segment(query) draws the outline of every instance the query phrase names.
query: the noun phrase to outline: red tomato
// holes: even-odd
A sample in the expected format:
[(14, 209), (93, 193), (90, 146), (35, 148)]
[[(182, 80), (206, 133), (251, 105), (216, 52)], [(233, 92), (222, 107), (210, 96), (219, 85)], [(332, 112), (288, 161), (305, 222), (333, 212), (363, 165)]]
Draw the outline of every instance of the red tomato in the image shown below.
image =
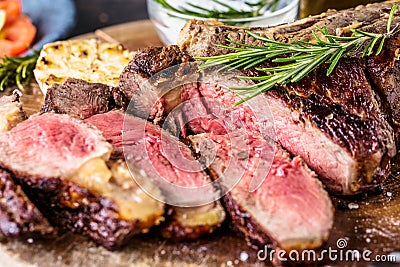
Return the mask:
[(0, 8), (1, 10), (5, 10), (6, 14), (6, 24), (12, 23), (14, 21), (18, 18), (22, 11), (22, 5), (20, 0), (0, 0)]
[(24, 15), (20, 15), (15, 21), (8, 25), (3, 28), (0, 33), (0, 57), (3, 57), (4, 55), (11, 56), (15, 56), (23, 52), (31, 45), (35, 38), (36, 32), (36, 27), (32, 23), (29, 17)]

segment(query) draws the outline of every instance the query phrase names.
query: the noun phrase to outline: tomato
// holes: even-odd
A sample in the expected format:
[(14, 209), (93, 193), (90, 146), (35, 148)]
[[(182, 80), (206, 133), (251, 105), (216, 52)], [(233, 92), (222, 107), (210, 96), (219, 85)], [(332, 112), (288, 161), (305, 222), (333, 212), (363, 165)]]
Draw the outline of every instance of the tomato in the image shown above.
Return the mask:
[(12, 23), (7, 25), (1, 30), (0, 35), (0, 57), (3, 57), (4, 55), (11, 56), (15, 56), (23, 52), (31, 45), (35, 38), (36, 32), (36, 27), (32, 23), (29, 17), (21, 15), (12, 22)]
[(12, 23), (14, 21), (19, 17), (22, 11), (22, 5), (20, 0), (0, 0), (0, 8), (1, 10), (5, 10), (6, 14), (6, 24)]

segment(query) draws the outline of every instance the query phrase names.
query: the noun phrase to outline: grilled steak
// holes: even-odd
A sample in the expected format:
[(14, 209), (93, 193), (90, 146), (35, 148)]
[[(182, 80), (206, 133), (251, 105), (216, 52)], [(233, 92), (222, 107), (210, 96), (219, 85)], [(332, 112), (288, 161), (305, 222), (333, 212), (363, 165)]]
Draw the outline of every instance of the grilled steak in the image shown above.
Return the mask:
[[(388, 176), (390, 159), (396, 155), (395, 136), (398, 132), (395, 119), (398, 91), (397, 83), (398, 61), (396, 54), (399, 34), (388, 39), (381, 56), (387, 55), (386, 66), (382, 58), (365, 59), (347, 58), (341, 61), (331, 76), (326, 77), (327, 66), (323, 65), (300, 82), (272, 90), (265, 94), (265, 100), (274, 120), (276, 140), (292, 154), (301, 156), (311, 168), (317, 172), (327, 187), (333, 192), (340, 194), (356, 194), (383, 181)], [(292, 38), (307, 40), (313, 38), (311, 31), (326, 24), (332, 34), (349, 35), (352, 28), (384, 33), (386, 31), (387, 17), (393, 3), (381, 3), (339, 12), (331, 12), (299, 21), (292, 24), (268, 28), (258, 28), (252, 29), (255, 33), (282, 41), (288, 41)], [(226, 39), (256, 45), (263, 45), (260, 41), (255, 40), (246, 34), (244, 28), (236, 28), (211, 21), (190, 21), (181, 32), (179, 43), (182, 53), (179, 58), (202, 56), (210, 56), (230, 52), (214, 44), (228, 44)], [(147, 79), (144, 87), (135, 86), (137, 94), (132, 99), (142, 99), (144, 95), (156, 96), (160, 99), (151, 107), (134, 106), (136, 115), (153, 114), (147, 118), (162, 121), (170, 111), (184, 100), (186, 91), (193, 91), (190, 86), (181, 86), (162, 97), (163, 88), (159, 88), (162, 83), (181, 77), (183, 81), (189, 76), (184, 67), (176, 67), (174, 73), (168, 77), (168, 73)], [(204, 77), (200, 74), (198, 81), (212, 86), (198, 86), (198, 99), (205, 98), (217, 99), (225, 104), (233, 97), (232, 91), (218, 89), (218, 85), (223, 79), (216, 77)], [(160, 55), (154, 56), (155, 49), (141, 51), (141, 61), (135, 59), (128, 65), (136, 67), (129, 77), (138, 77), (140, 72), (136, 68), (145, 69), (149, 63), (142, 58), (147, 55), (147, 59), (177, 57), (176, 48), (157, 50)], [(173, 120), (181, 120), (180, 126), (186, 123), (187, 113), (203, 113), (209, 111), (209, 107), (202, 104), (186, 108), (185, 114)], [(121, 91), (127, 91), (129, 86), (128, 76), (121, 75)], [(204, 128), (216, 120), (212, 118), (203, 119), (197, 124)], [(256, 70), (248, 70), (246, 75), (260, 75)], [(399, 16), (395, 17), (394, 25), (400, 21)], [(203, 90), (215, 86), (215, 90)], [(185, 110), (185, 105), (178, 108)]]
[[(10, 131), (0, 135), (0, 166), (8, 170), (16, 178), (30, 198), (43, 212), (52, 223), (66, 228), (75, 233), (84, 234), (107, 248), (113, 248), (126, 242), (132, 235), (147, 231), (152, 226), (159, 223), (164, 212), (164, 205), (150, 197), (142, 191), (133, 183), (126, 166), (120, 163), (113, 163), (120, 165), (108, 167), (105, 162), (109, 157), (111, 150), (111, 145), (106, 142), (99, 131), (79, 120), (74, 119), (66, 115), (60, 115), (52, 113), (33, 116), (18, 125)], [(158, 188), (148, 184), (148, 190), (154, 195), (162, 198)], [(144, 180), (149, 184), (149, 179)]]
[[(252, 108), (258, 110), (267, 107), (266, 113), (271, 112), (275, 130), (272, 136), (292, 154), (301, 156), (311, 168), (317, 172), (331, 191), (341, 194), (355, 194), (379, 183), (386, 177), (389, 171), (389, 159), (395, 155), (394, 131), (387, 121), (387, 116), (381, 104), (382, 100), (370, 84), (361, 63), (354, 59), (346, 59), (341, 61), (330, 77), (326, 77), (326, 66), (321, 67), (299, 83), (268, 92), (264, 97), (264, 105), (260, 104)], [(133, 105), (135, 114), (150, 114), (149, 109), (158, 111), (150, 113), (158, 115), (149, 118), (160, 122), (168, 115), (168, 111), (177, 107), (181, 111), (174, 110), (173, 123), (178, 125), (174, 131), (180, 131), (185, 135), (186, 128), (182, 130), (183, 125), (191, 131), (198, 133), (207, 132), (212, 128), (213, 132), (222, 134), (223, 130), (216, 128), (219, 119), (225, 127), (230, 127), (232, 120), (224, 119), (234, 117), (250, 131), (258, 130), (259, 125), (252, 118), (251, 111), (243, 107), (230, 108), (238, 98), (225, 87), (234, 86), (239, 80), (198, 72), (197, 82), (179, 86), (160, 99), (154, 106), (144, 107)], [(137, 95), (161, 95), (164, 89), (161, 84), (169, 79), (178, 80), (182, 69), (188, 69), (184, 67), (178, 67), (173, 75), (160, 75), (160, 82), (149, 80)], [(223, 107), (217, 116), (218, 111), (212, 109), (212, 101), (219, 101)], [(165, 127), (174, 128), (167, 119)], [(130, 65), (140, 66), (139, 62), (132, 61)], [(185, 71), (182, 81), (189, 75)], [(129, 83), (121, 78), (125, 85)], [(194, 97), (198, 100), (193, 104)], [(346, 88), (344, 94), (341, 88)], [(187, 119), (197, 117), (201, 119)], [(356, 78), (358, 82), (351, 80)], [(134, 99), (138, 99), (135, 94)]]
[(114, 108), (118, 108), (124, 105), (123, 96), (119, 91), (119, 90), (110, 86), (98, 83), (91, 83), (83, 80), (68, 78), (61, 84), (56, 83), (47, 90), (44, 106), (41, 109), (45, 112), (54, 111), (61, 114), (66, 114), (84, 119), (96, 114), (104, 113)]
[(27, 197), (20, 186), (15, 184), (9, 173), (3, 170), (0, 170), (0, 236), (11, 237), (34, 238), (50, 238), (55, 237), (56, 231), (42, 214)]
[(0, 98), (0, 132), (4, 132), (9, 130), (17, 124), (22, 121), (26, 119), (26, 115), (19, 100), (21, 93), (15, 90), (12, 95), (8, 96), (4, 96)]
[[(329, 32), (336, 35), (351, 35), (351, 29), (358, 29), (370, 32), (375, 32), (386, 33), (387, 19), (392, 6), (400, 3), (399, 1), (386, 1), (388, 2), (371, 4), (341, 11), (329, 10), (319, 15), (313, 16), (288, 24), (284, 24), (272, 27), (265, 27), (251, 28), (251, 31), (259, 35), (263, 36), (283, 42), (290, 42), (292, 38), (299, 40), (310, 41), (314, 40), (312, 33), (317, 27), (322, 28), (326, 26)], [(263, 45), (263, 42), (255, 39), (245, 33), (246, 28), (242, 28), (226, 25), (215, 20), (197, 21), (199, 20), (190, 20), (184, 27), (180, 33), (178, 40), (178, 45), (182, 51), (192, 56), (207, 56), (230, 52), (230, 50), (220, 48), (214, 44), (220, 44), (231, 45), (226, 41), (229, 39), (236, 42), (245, 43), (251, 45)], [(396, 25), (400, 19), (396, 14), (392, 25)]]
[[(157, 126), (136, 117), (117, 111), (113, 111), (93, 116), (85, 121), (101, 130), (106, 138), (114, 147), (115, 151), (123, 152), (129, 165), (141, 170), (154, 180), (166, 197), (167, 202), (173, 205), (167, 213), (167, 220), (160, 229), (164, 237), (176, 239), (192, 239), (204, 234), (211, 233), (224, 221), (225, 213), (219, 202), (214, 200), (218, 197), (218, 192), (214, 189), (195, 189), (189, 192), (178, 192), (176, 187), (169, 187), (170, 183), (182, 187), (200, 187), (210, 183), (210, 179), (202, 170), (201, 166), (193, 157), (190, 150), (176, 138), (167, 133)], [(204, 200), (210, 204), (203, 204), (198, 207), (190, 207)]]
[[(333, 207), (327, 193), (323, 188), (315, 173), (311, 171), (299, 157), (291, 159), (288, 153), (280, 148), (269, 145), (263, 137), (258, 134), (250, 134), (242, 146), (234, 145), (232, 141), (235, 137), (231, 135), (217, 135), (208, 133), (189, 137), (194, 147), (207, 163), (214, 179), (225, 176), (236, 176), (241, 177), (240, 181), (225, 197), (225, 204), (231, 217), (234, 229), (243, 234), (252, 245), (263, 247), (267, 244), (272, 244), (287, 251), (293, 249), (300, 251), (304, 249), (317, 248), (327, 239), (333, 223)], [(259, 187), (254, 191), (250, 190), (251, 181), (257, 176), (264, 179)], [(269, 172), (260, 171), (260, 165), (268, 165), (270, 158), (269, 153), (274, 153), (273, 161)], [(229, 167), (231, 161), (235, 161), (234, 167)]]

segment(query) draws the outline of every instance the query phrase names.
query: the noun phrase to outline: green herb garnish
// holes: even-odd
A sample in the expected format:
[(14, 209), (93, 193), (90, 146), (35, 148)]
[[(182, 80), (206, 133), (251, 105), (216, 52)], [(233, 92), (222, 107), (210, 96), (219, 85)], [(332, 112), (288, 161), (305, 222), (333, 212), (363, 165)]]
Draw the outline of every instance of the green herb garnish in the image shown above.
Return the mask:
[[(375, 55), (379, 55), (382, 51), (385, 40), (394, 34), (400, 29), (398, 24), (392, 29), (392, 23), (394, 15), (399, 6), (394, 5), (391, 10), (388, 21), (386, 33), (382, 34), (371, 33), (358, 30), (352, 30), (353, 34), (349, 37), (343, 37), (330, 35), (326, 27), (317, 29), (323, 36), (322, 40), (316, 32), (312, 32), (316, 42), (309, 42), (294, 40), (289, 44), (262, 37), (249, 31), (246, 31), (249, 35), (264, 42), (264, 46), (256, 46), (248, 45), (227, 40), (230, 43), (237, 46), (216, 45), (236, 52), (234, 53), (209, 57), (199, 57), (195, 58), (206, 62), (198, 68), (201, 70), (216, 66), (225, 65), (220, 69), (236, 69), (240, 68), (247, 69), (254, 68), (259, 71), (266, 73), (266, 75), (257, 77), (239, 76), (237, 77), (244, 80), (251, 80), (257, 82), (256, 84), (244, 87), (235, 87), (230, 89), (237, 91), (237, 95), (244, 97), (234, 105), (236, 106), (250, 99), (271, 89), (277, 85), (284, 85), (291, 83), (298, 82), (319, 66), (324, 63), (330, 64), (326, 74), (329, 76), (337, 65), (340, 59), (347, 55), (357, 53), (361, 53), (361, 57)], [(275, 67), (259, 68), (255, 67), (268, 60), (279, 65)]]
[(1, 78), (0, 87), (0, 91), (4, 90), (7, 87), (15, 85), (20, 89), (23, 89), (23, 84), (27, 84), (33, 76), (33, 71), (36, 65), (39, 55), (39, 51), (35, 51), (30, 55), (18, 57), (10, 57), (4, 56), (0, 61), (0, 80)]
[(172, 6), (165, 0), (153, 0), (168, 10), (184, 15), (199, 17), (204, 18), (229, 19), (244, 18), (255, 17), (263, 15), (267, 11), (276, 11), (279, 1), (280, 0), (261, 0), (256, 3), (252, 3), (244, 2), (249, 7), (250, 11), (236, 9), (229, 5), (218, 0), (213, 0), (211, 1), (217, 4), (222, 7), (221, 8), (226, 10), (210, 9), (191, 3), (187, 3), (187, 7), (178, 7), (176, 8)]

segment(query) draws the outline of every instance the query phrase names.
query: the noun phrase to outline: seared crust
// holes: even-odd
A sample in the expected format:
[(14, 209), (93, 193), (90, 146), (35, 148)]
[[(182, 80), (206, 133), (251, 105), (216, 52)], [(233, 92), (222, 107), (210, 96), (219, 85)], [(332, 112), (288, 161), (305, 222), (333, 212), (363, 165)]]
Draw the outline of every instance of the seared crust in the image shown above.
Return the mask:
[(73, 183), (58, 178), (46, 179), (38, 177), (22, 177), (18, 179), (31, 197), (53, 224), (61, 226), (75, 233), (85, 235), (89, 237), (98, 244), (103, 246), (108, 249), (114, 249), (119, 247), (125, 243), (134, 235), (148, 230), (154, 223), (157, 218), (152, 218), (147, 221), (142, 221), (134, 220), (128, 221), (121, 219), (118, 211), (118, 207), (111, 201)]
[(264, 248), (265, 245), (272, 245), (272, 247), (276, 247), (276, 242), (273, 242), (268, 236), (262, 229), (258, 223), (254, 221), (250, 214), (243, 210), (233, 198), (230, 194), (226, 194), (223, 199), (226, 209), (230, 217), (231, 221), (231, 226), (233, 230), (244, 237), (248, 244), (250, 246), (256, 249), (259, 248)]
[(42, 111), (47, 112), (53, 111), (60, 114), (66, 114), (83, 119), (87, 118), (96, 114), (104, 113), (115, 108), (120, 108), (126, 102), (118, 89), (101, 83), (93, 83), (78, 79), (69, 78), (61, 84), (56, 83), (52, 87), (48, 89)]
[[(293, 38), (307, 41), (313, 39), (312, 31), (315, 31), (317, 27), (322, 28), (326, 26), (330, 34), (347, 35), (351, 34), (351, 29), (360, 29), (364, 31), (386, 33), (387, 18), (391, 8), (394, 4), (399, 4), (399, 1), (389, 1), (384, 3), (379, 3), (367, 5), (341, 11), (331, 10), (321, 14), (296, 21), (290, 24), (285, 24), (273, 27), (266, 27), (250, 28), (254, 33), (283, 42), (290, 42)], [(245, 33), (246, 28), (230, 26), (211, 20), (202, 21), (194, 20), (190, 20), (183, 28), (178, 39), (178, 44), (182, 51), (187, 53), (192, 56), (210, 56), (230, 52), (230, 50), (218, 47), (214, 44), (232, 45), (226, 41), (230, 39), (236, 42), (244, 43), (254, 45), (263, 45), (263, 42), (255, 39)], [(393, 26), (400, 21), (400, 16), (394, 16)]]
[(125, 68), (120, 77), (119, 87), (124, 94), (126, 98), (130, 100), (135, 94), (136, 89), (144, 83), (150, 77), (169, 67), (181, 64), (187, 62), (190, 58), (186, 55), (181, 53), (179, 47), (175, 46), (169, 46), (165, 47), (153, 47), (138, 51), (134, 58)]
[[(396, 136), (396, 140), (399, 140), (400, 136), (400, 35), (398, 32), (397, 36), (386, 41), (385, 47), (383, 51), (379, 56), (367, 58), (366, 61), (366, 70), (375, 91), (379, 94), (383, 101), (381, 102), (383, 103), (392, 125), (395, 130)], [(397, 148), (400, 149), (400, 143), (397, 141)]]
[(3, 170), (0, 170), (0, 235), (7, 237), (36, 238), (52, 238), (56, 236), (56, 230), (51, 226), (47, 220), (31, 201), (27, 197), (20, 186), (15, 184), (9, 173)]
[(167, 68), (182, 63), (186, 62), (190, 59), (189, 56), (182, 53), (181, 52), (178, 46), (172, 45), (173, 46), (159, 47), (154, 47), (148, 48), (144, 50), (139, 51), (135, 56), (133, 62), (135, 63), (129, 65), (134, 68), (144, 76), (150, 77)]
[[(201, 225), (197, 225), (194, 227), (188, 227), (181, 224), (179, 220), (175, 216), (175, 211), (174, 207), (170, 207), (166, 213), (166, 221), (159, 226), (160, 233), (164, 238), (173, 240), (175, 242), (183, 240), (193, 240), (203, 236), (209, 234), (213, 233), (216, 229), (220, 227), (224, 220), (224, 217), (219, 224), (209, 225), (205, 224)], [(195, 207), (192, 208), (195, 209)]]

